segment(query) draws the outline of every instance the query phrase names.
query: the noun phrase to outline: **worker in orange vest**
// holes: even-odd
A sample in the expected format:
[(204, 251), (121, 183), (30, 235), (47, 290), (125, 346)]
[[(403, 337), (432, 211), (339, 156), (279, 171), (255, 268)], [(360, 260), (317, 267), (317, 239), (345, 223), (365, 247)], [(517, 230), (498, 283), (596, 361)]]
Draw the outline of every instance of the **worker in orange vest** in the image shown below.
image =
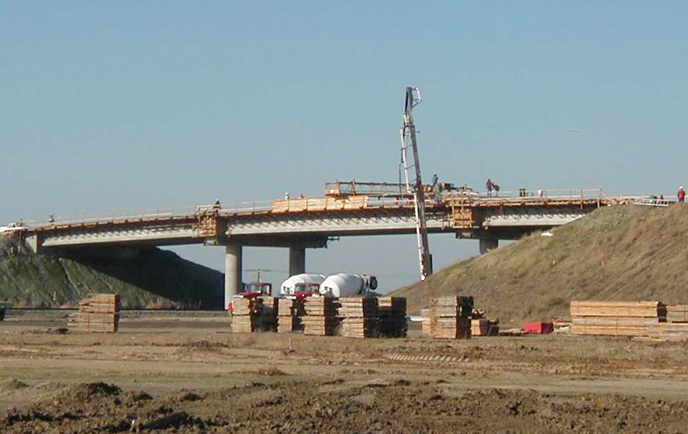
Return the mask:
[(680, 187), (677, 195), (679, 204), (680, 203), (683, 203), (685, 199), (686, 193), (683, 188), (682, 186)]

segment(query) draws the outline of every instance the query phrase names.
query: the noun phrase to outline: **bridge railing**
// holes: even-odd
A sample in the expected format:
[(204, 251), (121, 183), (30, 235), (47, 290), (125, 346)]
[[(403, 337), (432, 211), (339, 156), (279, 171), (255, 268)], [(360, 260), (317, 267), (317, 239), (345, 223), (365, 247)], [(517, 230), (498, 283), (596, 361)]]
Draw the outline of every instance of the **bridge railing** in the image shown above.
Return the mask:
[(53, 225), (71, 225), (101, 223), (112, 223), (139, 220), (148, 220), (178, 218), (182, 218), (194, 215), (198, 208), (197, 206), (184, 206), (186, 207), (148, 209), (124, 211), (104, 213), (75, 215), (71, 216), (51, 216), (47, 219), (26, 221), (22, 222), (28, 227), (35, 227)]
[(606, 197), (602, 188), (562, 188), (548, 189), (544, 188), (532, 190), (524, 188), (516, 190), (504, 190), (488, 192), (489, 191), (477, 192), (478, 197), (505, 198), (542, 198), (546, 199), (591, 200), (602, 199)]

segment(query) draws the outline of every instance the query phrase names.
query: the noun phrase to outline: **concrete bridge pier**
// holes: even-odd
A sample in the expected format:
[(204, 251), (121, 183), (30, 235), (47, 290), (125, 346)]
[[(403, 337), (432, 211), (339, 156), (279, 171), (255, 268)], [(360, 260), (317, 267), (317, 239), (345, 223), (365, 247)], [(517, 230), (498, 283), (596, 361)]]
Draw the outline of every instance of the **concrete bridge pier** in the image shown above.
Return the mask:
[(289, 247), (289, 276), (305, 273), (306, 268), (305, 266), (306, 256), (305, 247)]
[(496, 238), (480, 238), (479, 241), (479, 251), (481, 255), (482, 255), (498, 248), (498, 239)]
[(225, 272), (225, 284), (224, 307), (226, 310), (234, 295), (240, 293), (242, 289), (242, 245), (240, 244), (233, 243), (226, 245)]

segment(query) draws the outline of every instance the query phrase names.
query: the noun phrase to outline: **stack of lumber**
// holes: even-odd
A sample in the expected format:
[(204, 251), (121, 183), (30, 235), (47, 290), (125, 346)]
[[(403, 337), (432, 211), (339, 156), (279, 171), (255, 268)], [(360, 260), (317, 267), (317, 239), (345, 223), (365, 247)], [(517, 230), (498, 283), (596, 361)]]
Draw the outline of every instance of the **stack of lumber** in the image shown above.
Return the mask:
[(471, 318), (471, 336), (499, 336), (499, 320), (491, 320), (483, 318)]
[(260, 322), (260, 316), (262, 312), (262, 308), (263, 300), (259, 298), (235, 298), (233, 301), (233, 313), (231, 325), (231, 330), (234, 332), (245, 332), (250, 333), (256, 331)]
[(340, 334), (345, 337), (362, 338), (378, 337), (378, 326), (377, 312), (378, 302), (377, 298), (367, 297), (357, 297), (355, 298), (344, 298), (340, 299), (339, 315), (341, 320)]
[(470, 317), (473, 309), (473, 297), (451, 296), (453, 297), (443, 297), (431, 299), (429, 308), (422, 311), (424, 319), (423, 324), (423, 333), (434, 338), (467, 339), (471, 338), (471, 321)]
[(688, 323), (688, 305), (669, 305), (666, 307), (667, 311), (667, 321), (674, 323)]
[(657, 323), (649, 325), (646, 336), (657, 341), (683, 341), (688, 340), (688, 323), (678, 322), (673, 322), (671, 323)]
[(407, 334), (406, 309), (407, 305), (406, 298), (400, 297), (382, 297), (378, 299), (378, 332), (381, 337), (405, 337)]
[(301, 330), (301, 323), (300, 318), (303, 314), (303, 299), (289, 298), (278, 298), (277, 313), (277, 331), (280, 333), (286, 333), (298, 330)]
[(338, 324), (337, 313), (338, 299), (330, 297), (308, 297), (304, 299), (303, 307), (304, 315), (300, 318), (304, 334), (308, 335), (329, 336), (333, 336)]
[(117, 332), (119, 320), (119, 294), (91, 294), (87, 297), (79, 302), (79, 309), (77, 313), (70, 314), (68, 318), (68, 327), (77, 331), (94, 332)]
[(570, 320), (558, 318), (556, 318), (552, 320), (552, 321), (554, 329), (554, 333), (557, 334), (567, 334), (570, 332), (571, 322)]
[(626, 302), (622, 301), (571, 301), (570, 310), (572, 318), (572, 324), (570, 330), (571, 334), (590, 335), (631, 336), (646, 335), (650, 326), (666, 322), (667, 309), (665, 305), (657, 301)]

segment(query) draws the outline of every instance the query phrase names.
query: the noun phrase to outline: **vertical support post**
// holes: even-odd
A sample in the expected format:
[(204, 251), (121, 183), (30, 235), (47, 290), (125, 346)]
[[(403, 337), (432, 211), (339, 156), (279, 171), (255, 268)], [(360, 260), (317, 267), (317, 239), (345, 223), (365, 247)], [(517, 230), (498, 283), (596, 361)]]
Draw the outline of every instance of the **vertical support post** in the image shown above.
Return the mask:
[(224, 308), (227, 309), (234, 295), (238, 294), (242, 288), (242, 246), (239, 244), (228, 244), (226, 247), (225, 270), (225, 285)]
[(498, 248), (498, 239), (494, 238), (480, 238), (479, 241), (479, 251), (481, 255), (482, 255)]
[(305, 253), (305, 248), (301, 247), (289, 247), (289, 276), (305, 273), (305, 262), (306, 258)]

